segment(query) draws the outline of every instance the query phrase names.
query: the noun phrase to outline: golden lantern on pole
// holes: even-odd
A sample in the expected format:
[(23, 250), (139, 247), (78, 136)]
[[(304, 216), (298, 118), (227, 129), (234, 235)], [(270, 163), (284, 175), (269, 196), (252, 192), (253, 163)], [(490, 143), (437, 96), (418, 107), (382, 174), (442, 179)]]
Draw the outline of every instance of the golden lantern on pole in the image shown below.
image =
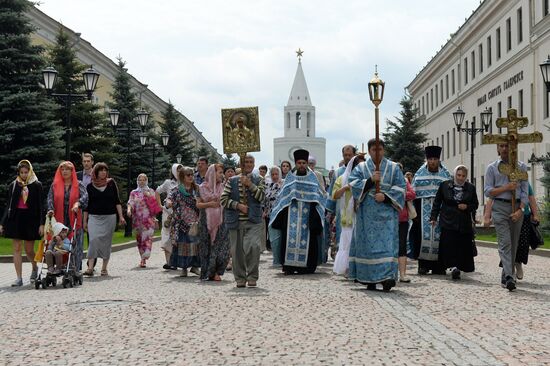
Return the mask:
[[(374, 76), (368, 84), (369, 93), (369, 97), (371, 101), (375, 107), (375, 165), (377, 172), (379, 169), (380, 162), (379, 151), (379, 143), (380, 139), (379, 134), (379, 106), (383, 99), (385, 87), (385, 83), (378, 77), (377, 66), (375, 66), (375, 72)], [(376, 193), (380, 192), (380, 182), (376, 182)]]

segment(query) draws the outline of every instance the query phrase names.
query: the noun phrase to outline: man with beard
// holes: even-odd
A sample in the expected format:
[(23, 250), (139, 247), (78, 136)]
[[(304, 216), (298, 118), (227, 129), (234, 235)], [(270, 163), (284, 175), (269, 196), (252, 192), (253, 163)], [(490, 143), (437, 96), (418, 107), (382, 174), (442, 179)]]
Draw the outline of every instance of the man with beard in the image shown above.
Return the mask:
[(281, 259), (283, 266), (283, 272), (287, 275), (296, 273), (301, 274), (314, 273), (322, 258), (322, 247), (321, 236), (323, 229), (326, 199), (314, 172), (308, 169), (308, 151), (301, 149), (294, 152), (295, 166), (295, 172), (289, 172), (285, 178), (285, 182), (279, 193), (278, 198), (272, 210), (270, 222), (271, 228), (281, 231)]
[(439, 223), (433, 226), (431, 225), (430, 220), (431, 212), (433, 203), (440, 184), (452, 178), (446, 167), (440, 161), (440, 156), (442, 148), (438, 146), (426, 146), (425, 151), (427, 162), (422, 165), (415, 174), (412, 184), (416, 194), (414, 205), (418, 215), (413, 221), (410, 233), (414, 246), (414, 258), (418, 260), (418, 275), (425, 275), (431, 270), (432, 274), (445, 275), (446, 271), (444, 264), (439, 261), (439, 250), (440, 228)]
[[(376, 284), (382, 284), (384, 291), (389, 291), (396, 283), (398, 272), (398, 255), (399, 239), (398, 235), (399, 213), (405, 203), (405, 194), (406, 184), (400, 168), (396, 163), (384, 158), (384, 141), (372, 139), (368, 143), (369, 158), (364, 162), (360, 163), (351, 173), (348, 180), (356, 203), (356, 211), (355, 226), (350, 246), (349, 261), (349, 279), (368, 285), (367, 290), (376, 290)], [(376, 158), (380, 162), (377, 170)]]

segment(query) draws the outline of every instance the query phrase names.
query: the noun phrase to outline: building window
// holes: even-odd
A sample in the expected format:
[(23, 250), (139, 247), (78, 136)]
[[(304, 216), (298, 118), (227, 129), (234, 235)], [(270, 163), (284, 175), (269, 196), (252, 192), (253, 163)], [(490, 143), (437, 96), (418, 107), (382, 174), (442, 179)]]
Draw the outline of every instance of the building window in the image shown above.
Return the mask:
[(456, 131), (454, 127), (452, 129), (452, 143), (453, 153), (453, 157), (456, 156)]
[(430, 108), (429, 95), (430, 94), (426, 93), (426, 113), (427, 115), (430, 111)]
[(483, 73), (483, 67), (484, 69), (483, 60), (483, 46), (481, 43), (479, 46), (479, 52), (478, 50), (479, 56), (479, 72), (480, 74)]
[(522, 8), (520, 7), (517, 11), (517, 40), (518, 44), (522, 42), (523, 38), (522, 25)]
[(518, 98), (519, 112), (519, 116), (524, 116), (523, 105), (523, 90), (519, 90), (518, 93)]
[(511, 18), (508, 18), (506, 21), (506, 50), (509, 51), (510, 51), (512, 47), (511, 30)]
[(451, 71), (451, 85), (452, 95), (456, 94), (455, 93), (455, 72), (454, 67)]
[[(502, 116), (502, 106), (501, 102), (498, 102), (497, 107), (497, 118), (501, 118)], [(502, 132), (502, 128), (499, 127), (498, 130), (499, 134), (503, 133)]]
[[(489, 133), (491, 133), (492, 135), (493, 131), (493, 123), (495, 122), (491, 121), (491, 124), (489, 126)], [(490, 110), (492, 114), (492, 107), (487, 108), (489, 109), (489, 112)]]
[(550, 0), (542, 0), (543, 2), (543, 15), (545, 16), (549, 14), (550, 14)]
[(430, 93), (430, 111), (433, 111), (434, 107), (433, 88), (432, 90), (431, 88)]
[(467, 85), (468, 81), (468, 59), (466, 58), (464, 58), (464, 85)]
[(296, 113), (295, 124), (297, 129), (301, 128), (300, 127), (301, 117), (301, 113), (299, 112)]
[(442, 133), (441, 138), (441, 145), (442, 151), (441, 156), (441, 160), (444, 160), (445, 158), (445, 143), (444, 136)]
[(436, 141), (436, 146), (439, 146), (439, 139), (437, 136)]
[(438, 104), (438, 98), (439, 100), (438, 95), (439, 95), (438, 92), (438, 86), (436, 83), (435, 88), (435, 104), (437, 108)]
[(492, 51), (491, 36), (488, 36), (487, 39), (487, 67), (490, 67), (492, 63)]
[(422, 115), (425, 114), (425, 101), (424, 96), (422, 96), (421, 103), (421, 111)]
[(512, 95), (508, 96), (507, 101), (507, 109), (511, 109), (512, 107), (512, 96), (510, 96)]
[(444, 93), (443, 92), (443, 79), (441, 79), (440, 82), (440, 99), (442, 104), (444, 100), (443, 97)]
[(476, 75), (476, 70), (475, 66), (476, 62), (475, 57), (475, 51), (472, 51), (471, 54), (471, 69), (472, 73), (471, 78), (472, 80), (475, 79)]
[(447, 159), (451, 158), (450, 157), (450, 132), (448, 131), (446, 132), (447, 138)]
[(499, 60), (501, 56), (501, 32), (500, 27), (496, 29), (496, 59)]
[(446, 99), (450, 98), (449, 97), (449, 78), (448, 73), (445, 77), (445, 85), (446, 95)]

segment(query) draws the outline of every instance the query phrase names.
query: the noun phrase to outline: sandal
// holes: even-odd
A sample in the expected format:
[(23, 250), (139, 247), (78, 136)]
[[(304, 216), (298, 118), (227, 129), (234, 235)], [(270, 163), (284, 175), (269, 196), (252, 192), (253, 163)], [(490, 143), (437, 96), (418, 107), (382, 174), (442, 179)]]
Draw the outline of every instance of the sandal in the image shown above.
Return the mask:
[(94, 273), (93, 269), (87, 269), (83, 274), (83, 275), (87, 276), (91, 276), (90, 277), (94, 275)]
[(106, 269), (102, 269), (101, 272), (101, 276), (108, 276), (108, 271)]

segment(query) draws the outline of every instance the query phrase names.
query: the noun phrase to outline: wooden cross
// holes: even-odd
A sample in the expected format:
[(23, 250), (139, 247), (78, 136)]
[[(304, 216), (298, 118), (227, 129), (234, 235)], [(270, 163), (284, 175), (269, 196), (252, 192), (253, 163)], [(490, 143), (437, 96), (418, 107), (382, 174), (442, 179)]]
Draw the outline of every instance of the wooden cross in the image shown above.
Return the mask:
[[(501, 162), (498, 168), (500, 173), (508, 176), (510, 182), (517, 182), (528, 179), (527, 171), (523, 171), (518, 168), (518, 144), (523, 143), (530, 143), (541, 142), (543, 137), (541, 132), (535, 131), (532, 133), (522, 134), (518, 133), (518, 129), (528, 126), (528, 117), (517, 117), (517, 109), (508, 109), (506, 117), (498, 118), (495, 125), (499, 128), (507, 128), (507, 134), (487, 134), (482, 136), (482, 144), (508, 144), (508, 163)], [(515, 212), (515, 200), (516, 202), (515, 190), (512, 193), (512, 212)]]

